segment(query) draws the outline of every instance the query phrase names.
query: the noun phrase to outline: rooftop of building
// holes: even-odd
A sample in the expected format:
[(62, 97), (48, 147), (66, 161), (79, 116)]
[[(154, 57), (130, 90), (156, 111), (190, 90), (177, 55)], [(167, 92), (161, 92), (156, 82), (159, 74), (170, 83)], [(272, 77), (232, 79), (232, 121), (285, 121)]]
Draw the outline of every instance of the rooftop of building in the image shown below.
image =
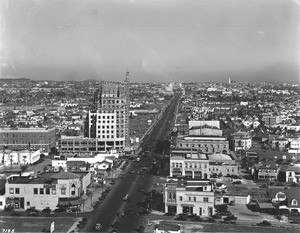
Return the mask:
[(231, 161), (233, 160), (231, 156), (226, 154), (218, 153), (214, 153), (216, 154), (209, 154), (207, 155), (209, 160), (213, 160), (218, 161), (222, 160), (223, 161)]
[(232, 136), (249, 136), (249, 132), (245, 131), (240, 131), (233, 133)]
[(78, 179), (83, 175), (85, 175), (89, 172), (75, 171), (77, 172), (46, 172), (39, 174), (35, 177), (30, 176), (26, 177), (18, 176), (11, 176), (8, 180), (9, 183), (18, 184), (56, 184), (58, 179), (59, 180)]
[(210, 180), (196, 179), (190, 180), (192, 179), (181, 177), (183, 178), (172, 178), (170, 179), (166, 182), (166, 186), (175, 186), (181, 188), (188, 188), (188, 190), (192, 191), (202, 191), (200, 190), (201, 189), (197, 190), (197, 188), (209, 185), (211, 185), (211, 184)]
[(48, 132), (56, 129), (54, 128), (56, 127), (48, 128), (49, 127), (43, 128), (39, 128), (32, 127), (28, 128), (0, 128), (0, 132), (22, 132), (26, 133), (31, 132)]
[(190, 135), (186, 136), (182, 137), (184, 138), (180, 138), (178, 139), (189, 140), (216, 140), (221, 141), (219, 140), (225, 141), (226, 139), (225, 137), (213, 135), (208, 135), (210, 136), (204, 135)]

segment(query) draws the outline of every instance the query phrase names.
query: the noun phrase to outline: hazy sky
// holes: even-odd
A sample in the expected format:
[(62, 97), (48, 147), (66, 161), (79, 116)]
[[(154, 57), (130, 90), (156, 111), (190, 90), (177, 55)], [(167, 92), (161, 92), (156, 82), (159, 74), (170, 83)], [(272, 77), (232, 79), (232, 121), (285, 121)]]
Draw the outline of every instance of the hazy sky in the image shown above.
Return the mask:
[(229, 77), (233, 80), (252, 81), (299, 81), (300, 18), (299, 13), (300, 1), (294, 0), (56, 0), (1, 0), (1, 77), (10, 77), (29, 78), (39, 80), (81, 80), (90, 79), (122, 81), (127, 67), (129, 68), (131, 81), (226, 81)]

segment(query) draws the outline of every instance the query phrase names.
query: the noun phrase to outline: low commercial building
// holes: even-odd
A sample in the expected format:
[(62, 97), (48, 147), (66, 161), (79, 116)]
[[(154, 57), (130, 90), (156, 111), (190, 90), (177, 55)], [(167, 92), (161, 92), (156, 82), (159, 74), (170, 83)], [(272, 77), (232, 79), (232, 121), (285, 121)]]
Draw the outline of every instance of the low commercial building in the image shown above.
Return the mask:
[(214, 202), (214, 193), (212, 188), (212, 184), (207, 180), (195, 180), (173, 179), (169, 179), (165, 185), (164, 196), (165, 212), (172, 212), (177, 214), (181, 213), (194, 214), (201, 216), (210, 216), (215, 213)]
[(170, 157), (170, 177), (183, 177), (195, 179), (207, 179), (211, 178), (211, 176), (215, 174), (219, 175), (220, 174), (224, 176), (227, 175), (238, 175), (239, 168), (234, 159), (230, 155), (222, 154), (202, 154), (195, 150), (185, 150), (172, 150)]
[(42, 210), (46, 208), (55, 209), (61, 207), (67, 208), (80, 205), (80, 198), (85, 192), (86, 194), (87, 187), (91, 182), (91, 174), (88, 172), (50, 172), (46, 172), (34, 177), (31, 176), (27, 177), (11, 177), (7, 178), (5, 186), (6, 206), (11, 206), (16, 209), (23, 209), (34, 208), (38, 210)]
[(73, 157), (69, 157), (67, 158), (67, 162), (74, 161), (82, 161), (91, 164), (93, 164), (104, 161), (104, 160), (111, 161), (112, 166), (113, 165), (113, 161), (119, 157), (119, 154), (117, 153), (97, 153), (99, 154), (89, 156)]
[[(109, 147), (104, 144), (108, 142), (105, 142), (101, 141), (97, 138), (90, 138), (79, 136), (61, 136), (61, 137), (58, 142), (58, 149), (61, 155), (69, 156), (78, 155), (89, 155), (95, 153), (102, 153), (106, 151), (108, 151), (108, 149), (114, 149), (114, 147)], [(120, 151), (122, 150), (117, 150)]]
[(179, 137), (173, 140), (172, 143), (171, 147), (175, 149), (196, 149), (202, 153), (221, 153), (228, 154), (230, 153), (229, 146), (229, 142), (225, 139), (227, 138), (216, 136), (208, 136), (195, 135), (191, 136)]
[(1, 152), (0, 153), (0, 162), (6, 166), (13, 165), (21, 165), (32, 164), (39, 160), (40, 158), (41, 153), (41, 149), (37, 149), (39, 150), (28, 151), (30, 150), (21, 150), (17, 151), (9, 150), (4, 150)]

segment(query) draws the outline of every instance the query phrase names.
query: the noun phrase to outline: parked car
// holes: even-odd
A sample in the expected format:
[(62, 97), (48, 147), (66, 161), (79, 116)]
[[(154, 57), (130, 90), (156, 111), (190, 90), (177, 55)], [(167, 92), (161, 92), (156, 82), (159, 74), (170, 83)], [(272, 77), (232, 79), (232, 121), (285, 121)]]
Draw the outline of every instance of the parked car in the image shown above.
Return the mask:
[(213, 217), (211, 218), (217, 219), (221, 219), (223, 217), (219, 214), (215, 214), (211, 216)]
[(233, 215), (229, 216), (228, 216), (223, 219), (226, 221), (237, 220), (237, 217)]
[(11, 215), (12, 216), (22, 216), (22, 214), (23, 213), (19, 212), (14, 211)]
[(184, 221), (188, 219), (188, 218), (187, 214), (181, 213), (183, 214), (178, 214), (176, 219), (179, 220), (180, 220)]
[(174, 212), (168, 212), (163, 215), (167, 216), (175, 216), (177, 214)]

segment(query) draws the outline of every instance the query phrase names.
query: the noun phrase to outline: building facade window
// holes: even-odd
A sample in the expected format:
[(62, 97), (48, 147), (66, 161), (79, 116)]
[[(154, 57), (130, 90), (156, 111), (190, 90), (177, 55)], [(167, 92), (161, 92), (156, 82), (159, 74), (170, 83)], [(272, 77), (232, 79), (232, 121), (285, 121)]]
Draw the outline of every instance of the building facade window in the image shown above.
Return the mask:
[(14, 194), (14, 188), (9, 188), (9, 194)]
[(42, 194), (43, 196), (44, 192), (44, 188), (40, 188), (40, 194)]
[(19, 188), (15, 188), (15, 194), (20, 194), (20, 189)]
[(48, 188), (46, 188), (46, 195), (50, 195), (50, 189)]
[(204, 197), (203, 200), (203, 202), (208, 202), (210, 200), (206, 197)]
[(38, 193), (38, 188), (34, 188), (33, 191), (34, 195), (37, 195)]
[(66, 190), (67, 189), (63, 188), (61, 190), (61, 195), (66, 195)]

